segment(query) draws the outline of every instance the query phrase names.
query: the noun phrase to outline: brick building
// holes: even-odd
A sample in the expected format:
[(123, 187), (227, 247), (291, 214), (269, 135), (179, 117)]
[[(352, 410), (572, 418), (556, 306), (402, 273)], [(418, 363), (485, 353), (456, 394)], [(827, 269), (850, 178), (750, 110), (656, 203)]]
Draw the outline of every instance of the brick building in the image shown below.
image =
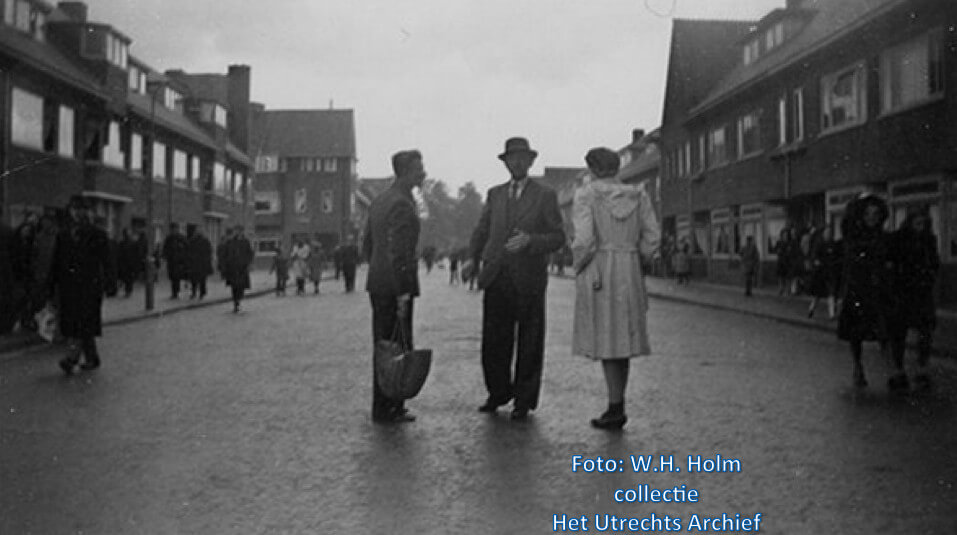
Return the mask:
[[(233, 65), (227, 75), (216, 75), (229, 90), (227, 99), (193, 93), (189, 76), (179, 70), (165, 76), (129, 54), (132, 39), (108, 24), (89, 21), (87, 6), (80, 2), (62, 2), (55, 7), (39, 0), (3, 0), (3, 20), (0, 26), (0, 99), (7, 112), (3, 117), (2, 200), (6, 222), (17, 224), (26, 212), (52, 212), (63, 207), (70, 196), (79, 194), (94, 200), (96, 214), (111, 235), (126, 227), (145, 230), (149, 227), (158, 242), (171, 222), (199, 224), (215, 241), (223, 223), (244, 223), (251, 218), (251, 196), (246, 191), (252, 170), (242, 132), (249, 113), (249, 67)], [(147, 224), (148, 190), (152, 191), (153, 224)], [(214, 105), (221, 108), (220, 116), (205, 116), (204, 111)]]
[(773, 10), (757, 22), (674, 21), (662, 130), (664, 169), (661, 194), (665, 231), (693, 244), (695, 275), (730, 284), (742, 281), (738, 254), (747, 236), (756, 237), (764, 263), (764, 282), (773, 280), (774, 249), (780, 230), (832, 227), (838, 236), (845, 203), (865, 190), (883, 195), (893, 207), (889, 228), (897, 228), (910, 207), (925, 206), (931, 211), (944, 265), (939, 276), (942, 301), (957, 301), (957, 152), (957, 69), (953, 68), (957, 43), (957, 3), (928, 0), (789, 0), (785, 8)]
[(261, 256), (270, 255), (280, 242), (287, 248), (297, 239), (319, 240), (327, 252), (349, 236), (357, 236), (358, 230), (352, 216), (355, 211), (356, 154), (353, 110), (332, 109), (326, 110), (268, 110), (256, 104), (253, 111), (253, 152), (256, 156), (256, 215), (257, 253)]

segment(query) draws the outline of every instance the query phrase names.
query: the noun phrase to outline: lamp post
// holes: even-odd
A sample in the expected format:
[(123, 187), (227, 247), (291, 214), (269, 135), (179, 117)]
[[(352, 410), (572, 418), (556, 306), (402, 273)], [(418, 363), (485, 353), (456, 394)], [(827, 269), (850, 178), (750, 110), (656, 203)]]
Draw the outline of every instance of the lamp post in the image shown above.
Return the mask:
[(156, 99), (158, 94), (165, 86), (161, 78), (151, 76), (155, 73), (149, 73), (147, 80), (147, 88), (152, 84), (152, 89), (147, 90), (150, 96), (150, 133), (148, 155), (149, 153), (149, 169), (146, 173), (146, 190), (147, 202), (146, 209), (147, 231), (147, 255), (145, 261), (145, 309), (149, 311), (153, 310), (155, 301), (155, 289), (154, 280), (156, 276), (156, 267), (154, 263), (153, 254), (155, 247), (154, 239), (155, 235), (153, 201), (153, 185), (154, 181), (156, 125), (155, 115)]

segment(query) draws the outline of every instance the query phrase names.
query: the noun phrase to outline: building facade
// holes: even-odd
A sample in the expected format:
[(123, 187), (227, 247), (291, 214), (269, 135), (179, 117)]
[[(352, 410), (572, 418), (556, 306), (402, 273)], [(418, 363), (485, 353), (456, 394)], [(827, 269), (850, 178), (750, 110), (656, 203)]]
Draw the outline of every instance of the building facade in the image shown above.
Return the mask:
[[(722, 24), (705, 21), (675, 21), (662, 130), (664, 165), (661, 198), (666, 232), (693, 245), (695, 275), (730, 284), (741, 282), (739, 253), (747, 236), (755, 236), (763, 261), (763, 281), (773, 281), (776, 244), (784, 227), (800, 232), (830, 227), (838, 238), (846, 201), (863, 192), (879, 193), (890, 203), (892, 214), (887, 229), (896, 229), (910, 208), (921, 207), (930, 210), (943, 264), (939, 277), (941, 302), (957, 302), (957, 116), (957, 57), (957, 4), (930, 0), (793, 0), (757, 21), (747, 21), (707, 43), (688, 30)], [(702, 71), (695, 91), (681, 87), (680, 79), (688, 74), (688, 59), (700, 48), (718, 56), (719, 72)]]
[(253, 151), (256, 157), (256, 199), (255, 203), (256, 249), (258, 257), (269, 257), (277, 247), (289, 248), (296, 240), (318, 240), (327, 252), (350, 236), (357, 239), (359, 230), (353, 217), (355, 211), (356, 155), (353, 110), (268, 110), (257, 104), (253, 111)]
[[(3, 22), (0, 26), (0, 97), (3, 105), (2, 202), (5, 222), (16, 224), (28, 213), (53, 213), (62, 208), (72, 194), (91, 198), (98, 221), (115, 238), (123, 227), (145, 232), (159, 244), (170, 223), (196, 224), (216, 240), (224, 224), (244, 224), (252, 220), (252, 162), (246, 154), (249, 142), (236, 133), (249, 121), (249, 67), (233, 65), (227, 75), (218, 75), (234, 98), (219, 99), (192, 93), (187, 74), (165, 76), (129, 54), (131, 39), (109, 24), (89, 21), (87, 6), (80, 2), (62, 2), (55, 7), (39, 0), (3, 0)], [(221, 122), (202, 114), (202, 109), (214, 103), (224, 109)]]

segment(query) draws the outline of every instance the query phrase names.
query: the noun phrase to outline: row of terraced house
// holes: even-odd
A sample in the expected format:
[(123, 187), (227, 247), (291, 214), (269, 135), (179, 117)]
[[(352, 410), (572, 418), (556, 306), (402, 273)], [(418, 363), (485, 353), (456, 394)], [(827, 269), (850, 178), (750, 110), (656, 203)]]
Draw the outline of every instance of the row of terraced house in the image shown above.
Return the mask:
[(665, 234), (692, 247), (694, 275), (718, 282), (740, 285), (742, 278), (739, 254), (747, 236), (755, 236), (763, 261), (763, 281), (774, 282), (775, 245), (783, 228), (832, 228), (838, 237), (846, 201), (865, 191), (882, 195), (892, 207), (889, 228), (897, 228), (910, 208), (923, 207), (930, 211), (943, 265), (938, 279), (941, 302), (957, 303), (957, 55), (957, 2), (934, 0), (790, 0), (757, 21), (674, 20), (662, 124), (660, 189), (656, 192)]
[[(98, 222), (115, 238), (123, 228), (146, 232), (159, 244), (172, 223), (198, 225), (215, 244), (228, 226), (243, 225), (251, 235), (260, 227), (268, 234), (256, 248), (267, 251), (284, 237), (309, 233), (332, 243), (350, 230), (355, 164), (355, 145), (351, 110), (272, 111), (250, 100), (251, 68), (245, 65), (230, 65), (225, 74), (193, 74), (174, 69), (160, 72), (130, 53), (132, 39), (110, 24), (90, 21), (88, 8), (83, 2), (63, 2), (53, 5), (41, 0), (0, 0), (0, 133), (0, 200), (4, 222), (16, 226), (27, 213), (50, 213), (62, 208), (72, 195), (82, 195), (93, 201)], [(322, 168), (335, 185), (313, 191), (312, 183), (320, 179), (310, 173), (289, 177), (275, 165), (281, 156), (295, 158), (296, 169)], [(269, 133), (283, 131), (304, 134), (300, 140)], [(264, 177), (256, 178), (257, 165)]]

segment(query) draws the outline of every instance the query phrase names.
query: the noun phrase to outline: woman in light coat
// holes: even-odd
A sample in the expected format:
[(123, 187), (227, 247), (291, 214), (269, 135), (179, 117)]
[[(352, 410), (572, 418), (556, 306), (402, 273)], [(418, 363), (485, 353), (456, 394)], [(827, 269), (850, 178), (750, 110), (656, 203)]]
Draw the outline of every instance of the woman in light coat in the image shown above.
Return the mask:
[(651, 354), (646, 324), (648, 302), (643, 276), (658, 252), (660, 229), (649, 197), (642, 186), (625, 184), (616, 178), (620, 162), (619, 154), (606, 148), (597, 148), (587, 152), (586, 161), (594, 178), (576, 191), (573, 207), (574, 239), (571, 245), (576, 276), (576, 295), (573, 337), (573, 353), (601, 361), (608, 391), (609, 409), (598, 418), (590, 420), (594, 428), (617, 429), (625, 425), (624, 398), (631, 358)]
[(304, 295), (305, 291), (305, 282), (309, 275), (309, 267), (308, 262), (311, 252), (310, 247), (301, 240), (298, 240), (291, 250), (289, 259), (290, 261), (290, 274), (295, 279), (297, 295)]

